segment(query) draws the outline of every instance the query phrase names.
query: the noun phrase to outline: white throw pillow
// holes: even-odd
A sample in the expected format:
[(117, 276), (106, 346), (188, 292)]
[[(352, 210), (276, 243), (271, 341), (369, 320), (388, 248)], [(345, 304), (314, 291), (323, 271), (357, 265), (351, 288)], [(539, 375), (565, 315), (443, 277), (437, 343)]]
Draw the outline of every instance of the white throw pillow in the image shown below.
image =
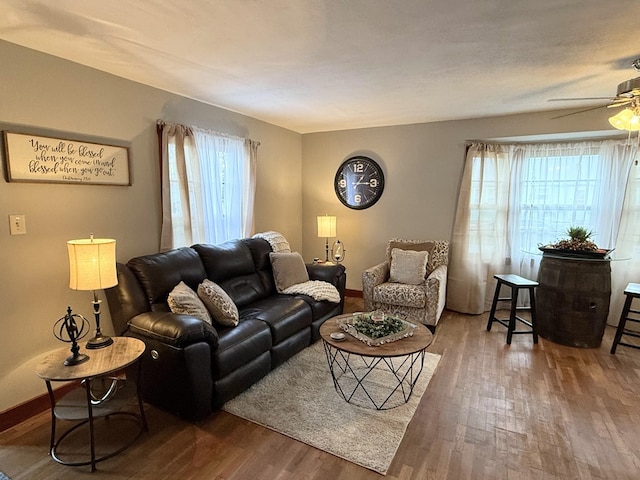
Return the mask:
[(298, 252), (286, 253), (278, 253), (270, 252), (269, 255), (272, 267), (275, 285), (278, 292), (281, 293), (290, 286), (309, 281), (308, 273), (303, 258)]
[(179, 314), (187, 314), (198, 318), (212, 325), (212, 319), (207, 309), (194, 290), (192, 289), (182, 281), (169, 293), (167, 301), (172, 313)]
[(424, 251), (418, 251), (402, 250), (397, 248), (393, 248), (391, 254), (390, 278), (390, 282), (414, 285), (423, 284), (426, 274), (426, 268), (428, 260), (428, 252)]
[(218, 284), (206, 278), (198, 287), (197, 293), (214, 320), (221, 325), (233, 327), (237, 326), (239, 322), (239, 313), (236, 305), (224, 290)]

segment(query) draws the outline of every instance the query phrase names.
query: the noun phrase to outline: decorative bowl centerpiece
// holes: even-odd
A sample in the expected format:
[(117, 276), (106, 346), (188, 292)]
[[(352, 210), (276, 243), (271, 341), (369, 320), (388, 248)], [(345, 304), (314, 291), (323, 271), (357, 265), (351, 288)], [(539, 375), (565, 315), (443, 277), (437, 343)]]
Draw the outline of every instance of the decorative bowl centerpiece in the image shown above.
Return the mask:
[(403, 319), (391, 316), (387, 316), (383, 313), (378, 311), (355, 314), (352, 317), (344, 319), (338, 322), (340, 328), (357, 339), (365, 343), (369, 346), (378, 346), (389, 343), (408, 337), (413, 336), (416, 325)]
[(571, 226), (566, 233), (569, 239), (562, 239), (555, 243), (537, 247), (545, 254), (556, 255), (569, 257), (584, 258), (605, 258), (612, 250), (598, 248), (598, 246), (590, 239), (594, 234), (594, 232), (583, 227), (579, 227)]

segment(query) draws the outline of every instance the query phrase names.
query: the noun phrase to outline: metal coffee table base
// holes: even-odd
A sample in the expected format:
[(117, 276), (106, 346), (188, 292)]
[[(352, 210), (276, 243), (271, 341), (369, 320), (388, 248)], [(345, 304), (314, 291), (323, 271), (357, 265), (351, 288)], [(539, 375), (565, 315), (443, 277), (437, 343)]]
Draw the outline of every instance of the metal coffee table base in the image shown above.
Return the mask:
[(325, 353), (336, 391), (346, 402), (363, 407), (379, 410), (387, 410), (407, 403), (412, 395), (414, 387), (423, 369), (425, 354), (425, 349), (407, 355), (388, 357), (363, 355), (347, 352), (337, 348), (324, 341)]

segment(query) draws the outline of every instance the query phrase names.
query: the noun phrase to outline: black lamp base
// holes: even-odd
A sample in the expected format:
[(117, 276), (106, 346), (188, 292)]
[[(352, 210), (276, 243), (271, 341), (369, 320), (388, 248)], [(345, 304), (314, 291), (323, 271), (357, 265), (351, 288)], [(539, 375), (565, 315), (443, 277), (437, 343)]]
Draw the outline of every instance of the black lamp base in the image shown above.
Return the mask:
[(72, 366), (80, 364), (88, 360), (89, 360), (89, 356), (82, 354), (75, 355), (69, 356), (66, 360), (65, 358), (64, 365), (67, 366)]
[(87, 341), (85, 348), (88, 349), (98, 349), (106, 347), (113, 344), (113, 338), (104, 335), (98, 334), (93, 338)]

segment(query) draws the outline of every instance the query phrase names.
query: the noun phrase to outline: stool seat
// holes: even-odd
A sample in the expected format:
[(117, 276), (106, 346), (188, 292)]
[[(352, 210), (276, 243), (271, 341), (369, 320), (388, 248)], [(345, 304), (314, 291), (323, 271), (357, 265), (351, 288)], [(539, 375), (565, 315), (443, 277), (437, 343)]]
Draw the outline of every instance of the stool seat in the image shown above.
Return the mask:
[[(538, 282), (525, 278), (515, 274), (497, 274), (493, 276), (497, 281), (496, 288), (487, 325), (487, 331), (491, 330), (493, 322), (497, 322), (506, 327), (507, 327), (507, 344), (510, 345), (514, 334), (532, 334), (534, 344), (538, 344), (538, 338), (536, 324), (535, 297), (535, 288), (539, 285)], [(495, 316), (498, 302), (503, 302), (510, 301), (510, 314), (508, 319), (500, 319)], [(518, 307), (517, 302), (518, 294), (521, 289), (527, 291), (529, 296), (530, 307)], [(530, 311), (530, 321), (517, 315), (517, 311)], [(501, 288), (504, 286), (510, 288), (510, 295), (505, 297), (500, 296)], [(519, 322), (530, 327), (530, 330), (516, 330), (516, 322)]]
[(629, 283), (624, 291), (624, 295), (626, 296), (625, 303), (623, 308), (610, 353), (615, 354), (617, 346), (620, 345), (633, 348), (640, 349), (640, 345), (636, 344), (627, 343), (623, 341), (623, 336), (628, 336), (638, 338), (640, 338), (640, 331), (627, 330), (626, 325), (627, 321), (640, 323), (640, 319), (636, 317), (632, 317), (629, 315), (640, 315), (640, 311), (632, 309), (633, 300), (640, 297), (640, 284), (636, 283)]

